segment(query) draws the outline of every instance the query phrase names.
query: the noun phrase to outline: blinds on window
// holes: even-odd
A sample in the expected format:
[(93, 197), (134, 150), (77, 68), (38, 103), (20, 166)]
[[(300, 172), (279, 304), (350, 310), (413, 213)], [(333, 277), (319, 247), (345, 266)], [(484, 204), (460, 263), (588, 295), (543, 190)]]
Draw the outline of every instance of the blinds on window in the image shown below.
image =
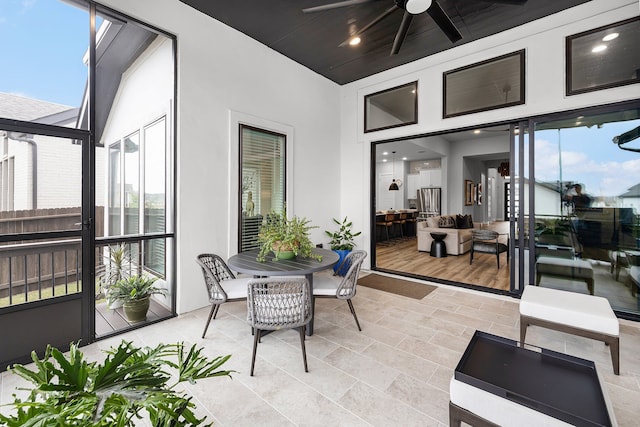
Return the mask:
[(240, 124), (240, 184), (241, 192), (239, 252), (257, 248), (257, 236), (260, 225), (264, 217), (271, 211), (279, 212), (284, 208), (285, 198), (285, 162), (286, 136)]

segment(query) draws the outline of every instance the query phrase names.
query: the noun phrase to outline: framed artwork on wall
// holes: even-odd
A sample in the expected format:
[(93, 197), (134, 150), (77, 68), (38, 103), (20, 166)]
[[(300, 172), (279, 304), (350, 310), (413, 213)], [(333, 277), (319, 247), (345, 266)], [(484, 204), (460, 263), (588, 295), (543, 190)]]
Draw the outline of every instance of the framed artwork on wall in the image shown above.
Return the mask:
[(443, 73), (443, 117), (447, 118), (484, 111), (512, 106), (525, 103), (525, 50), (518, 51), (456, 69)]
[(638, 49), (638, 40), (640, 40), (640, 16), (629, 19), (566, 37), (566, 95), (572, 95), (636, 83), (640, 83), (640, 49)]
[(482, 205), (482, 195), (483, 197), (482, 188), (482, 184), (480, 183), (478, 183), (476, 187), (476, 204), (478, 205)]
[(469, 206), (473, 205), (474, 200), (474, 186), (473, 181), (469, 180), (465, 180), (465, 206)]
[(364, 133), (419, 123), (418, 122), (418, 81), (413, 82), (364, 96)]

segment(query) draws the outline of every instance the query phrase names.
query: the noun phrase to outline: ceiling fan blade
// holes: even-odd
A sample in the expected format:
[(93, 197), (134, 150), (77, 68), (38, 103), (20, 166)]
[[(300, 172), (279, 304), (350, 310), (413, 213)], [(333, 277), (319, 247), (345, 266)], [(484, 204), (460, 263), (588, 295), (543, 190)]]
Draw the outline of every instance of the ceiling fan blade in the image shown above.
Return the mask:
[(361, 35), (369, 29), (398, 9), (398, 6), (394, 5), (388, 9), (366, 25), (359, 30), (353, 34), (346, 40), (339, 45), (341, 47), (347, 45), (351, 39), (357, 36)]
[(371, 2), (376, 0), (346, 0), (341, 2), (331, 3), (314, 7), (303, 9), (302, 10), (303, 13), (311, 13), (329, 10), (360, 4)]
[(453, 44), (463, 38), (462, 36), (449, 17), (436, 0), (434, 0), (431, 5), (427, 12), (431, 17), (434, 21), (451, 41)]
[(411, 23), (414, 15), (406, 11), (405, 10), (402, 21), (398, 30), (396, 34), (390, 55), (397, 55), (406, 37)]

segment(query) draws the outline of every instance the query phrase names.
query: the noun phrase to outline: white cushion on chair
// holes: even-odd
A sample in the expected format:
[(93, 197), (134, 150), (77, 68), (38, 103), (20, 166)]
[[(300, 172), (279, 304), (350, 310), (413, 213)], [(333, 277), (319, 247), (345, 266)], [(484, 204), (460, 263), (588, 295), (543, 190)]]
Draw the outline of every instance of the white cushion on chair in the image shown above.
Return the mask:
[(340, 284), (342, 279), (341, 277), (329, 276), (318, 275), (314, 276), (313, 283), (313, 294), (316, 296), (336, 296), (337, 289)]
[(580, 294), (572, 292), (529, 285), (524, 288), (519, 307), (520, 314), (532, 317), (591, 331), (599, 332), (615, 336), (619, 336), (619, 322), (606, 298), (590, 295)]
[(455, 377), (450, 380), (450, 398), (451, 402), (485, 419), (501, 426), (527, 427), (558, 426), (569, 426), (572, 425), (530, 408), (455, 379)]
[(246, 277), (248, 278), (242, 278), (230, 279), (219, 282), (221, 286), (227, 294), (227, 299), (236, 299), (247, 298), (248, 288), (248, 283), (252, 278)]

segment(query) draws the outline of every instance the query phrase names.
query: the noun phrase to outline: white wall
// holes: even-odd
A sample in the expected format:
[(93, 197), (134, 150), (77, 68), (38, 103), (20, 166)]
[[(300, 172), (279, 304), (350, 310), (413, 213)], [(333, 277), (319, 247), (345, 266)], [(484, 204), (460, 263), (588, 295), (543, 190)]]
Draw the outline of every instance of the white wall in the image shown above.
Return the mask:
[[(350, 214), (356, 224), (368, 230), (370, 220), (369, 197), (370, 143), (387, 139), (515, 119), (632, 99), (640, 98), (640, 85), (632, 85), (568, 97), (564, 95), (565, 40), (567, 36), (632, 17), (640, 14), (639, 3), (635, 0), (601, 0), (590, 2), (510, 30), (386, 71), (341, 87), (341, 130), (342, 178), (353, 184), (353, 188), (340, 194), (342, 211)], [(526, 104), (446, 119), (442, 119), (442, 74), (446, 71), (515, 51), (526, 49)], [(365, 95), (410, 82), (419, 80), (418, 110), (420, 114), (418, 124), (364, 134), (362, 127)], [(461, 185), (449, 185), (449, 209), (454, 210), (462, 205)], [(370, 246), (370, 237), (368, 233), (360, 244), (367, 250)], [(447, 177), (455, 176), (455, 166), (450, 164)]]
[[(360, 186), (364, 175), (356, 169), (345, 171), (345, 165), (361, 159), (362, 155), (345, 160), (340, 151), (340, 90), (338, 85), (273, 51), (265, 46), (176, 0), (105, 0), (101, 3), (176, 35), (178, 39), (177, 162), (177, 245), (177, 310), (181, 313), (207, 305), (207, 298), (201, 272), (195, 262), (196, 255), (205, 252), (219, 253), (224, 259), (230, 256), (229, 239), (237, 232), (228, 226), (237, 215), (237, 207), (230, 203), (237, 173), (237, 163), (232, 163), (230, 145), (237, 130), (229, 127), (231, 111), (293, 129), (294, 158), (291, 164), (293, 180), (293, 213), (307, 218), (320, 228), (314, 230), (312, 237), (317, 242), (328, 241), (323, 236), (324, 230), (332, 227), (331, 217), (341, 217), (340, 193), (351, 193)], [(354, 221), (354, 229), (360, 226), (360, 221)]]

